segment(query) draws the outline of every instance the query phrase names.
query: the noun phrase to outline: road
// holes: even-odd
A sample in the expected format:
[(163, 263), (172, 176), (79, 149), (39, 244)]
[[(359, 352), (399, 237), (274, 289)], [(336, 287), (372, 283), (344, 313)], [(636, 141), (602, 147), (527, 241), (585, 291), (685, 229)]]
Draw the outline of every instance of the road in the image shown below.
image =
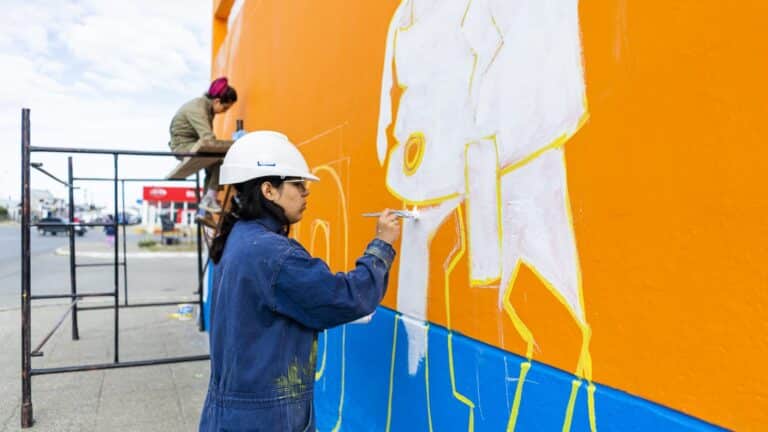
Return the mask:
[[(21, 276), (21, 238), (20, 225), (14, 224), (1, 224), (0, 229), (0, 276), (0, 310), (19, 305), (20, 280)], [(68, 245), (68, 238), (62, 235), (52, 236), (42, 236), (33, 231), (30, 240), (32, 265), (44, 265), (53, 271), (55, 275), (68, 275), (66, 267), (58, 271), (48, 264), (53, 264), (54, 251), (60, 247)], [(82, 238), (88, 238), (96, 234), (89, 232)]]
[[(14, 224), (0, 224), (0, 255), (0, 265), (9, 260), (19, 260), (21, 247), (20, 238), (20, 225)], [(51, 236), (51, 235), (42, 236), (33, 230), (30, 242), (33, 255), (50, 252), (54, 251), (57, 248), (67, 244), (67, 237), (64, 235)], [(88, 232), (86, 236), (94, 233)]]
[[(128, 267), (129, 299), (142, 299), (146, 301), (168, 301), (177, 298), (192, 298), (192, 294), (197, 288), (197, 260), (192, 258), (132, 259), (128, 258)], [(69, 257), (54, 254), (57, 248), (68, 247), (68, 236), (42, 236), (33, 230), (30, 241), (31, 247), (31, 274), (33, 294), (63, 294), (70, 292)], [(17, 224), (1, 224), (0, 232), (0, 311), (20, 307), (21, 266), (20, 257), (20, 230)], [(114, 267), (77, 268), (77, 290), (81, 293), (114, 291)], [(83, 237), (77, 237), (77, 244), (105, 244), (106, 240), (102, 230), (89, 230)], [(78, 257), (77, 263), (113, 262), (111, 259), (102, 259)], [(140, 236), (128, 232), (128, 245), (135, 245)], [(124, 290), (123, 273), (121, 268), (120, 273), (120, 285), (121, 303)], [(61, 303), (67, 300), (37, 301), (33, 304)], [(106, 297), (87, 301), (106, 301)]]

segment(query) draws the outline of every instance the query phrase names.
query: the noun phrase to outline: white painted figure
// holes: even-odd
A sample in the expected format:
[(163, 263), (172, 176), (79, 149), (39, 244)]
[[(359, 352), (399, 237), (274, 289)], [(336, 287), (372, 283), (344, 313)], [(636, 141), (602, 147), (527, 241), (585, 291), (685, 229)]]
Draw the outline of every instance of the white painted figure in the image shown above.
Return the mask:
[[(467, 245), (471, 286), (498, 289), (499, 305), (528, 345), (527, 361), (521, 368), (515, 400), (508, 424), (514, 429), (523, 384), (533, 355), (534, 339), (508, 299), (520, 264), (529, 266), (569, 311), (582, 330), (583, 342), (571, 396), (577, 392), (581, 378), (587, 379), (591, 428), (596, 430), (589, 350), (590, 331), (585, 317), (578, 258), (570, 213), (563, 145), (583, 123), (587, 115), (578, 18), (578, 0), (403, 0), (392, 18), (386, 42), (377, 143), (378, 160), (386, 166), (386, 185), (391, 193), (419, 212), (419, 218), (403, 220), (397, 308), (407, 319), (403, 319), (409, 342), (409, 373), (415, 374), (426, 352), (426, 318), (431, 238), (450, 215), (466, 208)], [(396, 86), (403, 91), (394, 114), (390, 91)], [(564, 426), (570, 428), (573, 402), (567, 408)], [(386, 128), (392, 123), (395, 143), (388, 142)]]

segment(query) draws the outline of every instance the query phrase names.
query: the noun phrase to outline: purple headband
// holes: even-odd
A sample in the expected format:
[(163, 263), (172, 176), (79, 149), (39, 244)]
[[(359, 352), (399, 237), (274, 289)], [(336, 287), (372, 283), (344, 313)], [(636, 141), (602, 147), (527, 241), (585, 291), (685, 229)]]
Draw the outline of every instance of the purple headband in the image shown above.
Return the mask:
[(216, 79), (211, 83), (209, 88), (208, 93), (212, 98), (219, 98), (224, 95), (229, 86), (228, 85), (228, 81), (226, 77), (221, 77)]

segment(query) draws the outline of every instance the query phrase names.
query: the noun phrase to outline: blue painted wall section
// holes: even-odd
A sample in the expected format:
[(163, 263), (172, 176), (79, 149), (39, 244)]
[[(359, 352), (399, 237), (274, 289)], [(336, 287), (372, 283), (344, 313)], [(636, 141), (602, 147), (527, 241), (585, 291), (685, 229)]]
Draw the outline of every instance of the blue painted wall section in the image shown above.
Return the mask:
[(206, 267), (203, 281), (204, 285), (203, 302), (203, 307), (201, 312), (199, 312), (203, 314), (204, 321), (206, 325), (205, 331), (209, 331), (210, 319), (210, 308), (212, 296), (213, 284), (213, 272), (216, 265), (210, 260), (208, 260), (208, 264)]
[[(516, 377), (524, 358), (454, 333), (453, 350), (456, 391), (471, 400), (475, 406), (473, 410), (456, 398), (452, 390), (448, 357), (448, 334), (445, 328), (430, 325), (427, 356), (413, 377), (408, 374), (407, 343), (402, 318), (391, 310), (382, 307), (378, 309), (372, 321), (366, 325), (352, 324), (330, 330), (320, 335), (318, 345), (318, 379), (316, 383), (316, 413), (318, 430), (377, 431), (470, 431), (470, 410), (476, 431), (505, 431), (516, 384)], [(598, 431), (719, 431), (723, 429), (627, 393), (597, 384), (596, 398)], [(561, 431), (573, 375), (534, 361), (526, 379), (517, 426), (517, 431)], [(579, 390), (571, 431), (589, 431), (585, 384)]]

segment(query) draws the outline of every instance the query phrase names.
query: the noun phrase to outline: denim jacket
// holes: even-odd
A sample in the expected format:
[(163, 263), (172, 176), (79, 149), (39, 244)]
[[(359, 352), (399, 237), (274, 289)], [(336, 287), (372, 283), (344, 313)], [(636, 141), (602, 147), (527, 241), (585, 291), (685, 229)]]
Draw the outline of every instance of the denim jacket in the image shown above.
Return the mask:
[(357, 261), (354, 269), (347, 273), (332, 273), (325, 262), (312, 256), (297, 242), (279, 233), (281, 227), (275, 219), (266, 218), (250, 221), (238, 221), (229, 234), (222, 258), (215, 268), (211, 305), (210, 341), (211, 373), (209, 388), (200, 422), (200, 431), (314, 431), (313, 390), (315, 375), (318, 331), (344, 324), (372, 313), (385, 295), (389, 270), (396, 251), (387, 243), (375, 238)]

